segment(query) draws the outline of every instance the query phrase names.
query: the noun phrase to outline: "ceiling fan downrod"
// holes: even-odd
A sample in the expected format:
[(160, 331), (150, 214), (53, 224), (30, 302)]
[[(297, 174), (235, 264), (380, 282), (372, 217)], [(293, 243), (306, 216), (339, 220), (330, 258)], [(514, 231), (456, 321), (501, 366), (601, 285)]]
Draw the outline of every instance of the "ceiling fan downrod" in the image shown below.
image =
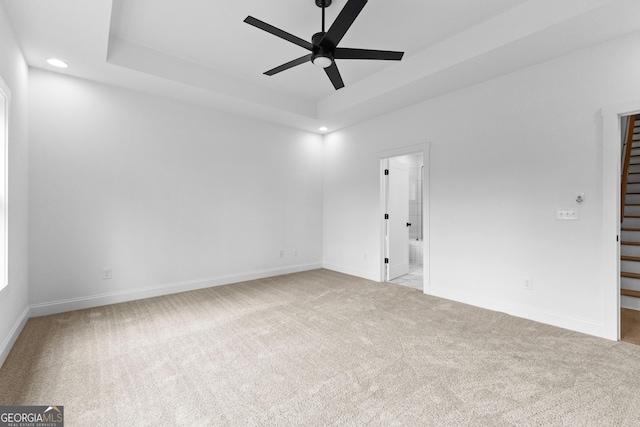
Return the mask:
[(316, 5), (321, 8), (322, 8), (322, 31), (324, 34), (325, 30), (325, 8), (330, 6), (332, 2), (332, 0), (315, 0)]

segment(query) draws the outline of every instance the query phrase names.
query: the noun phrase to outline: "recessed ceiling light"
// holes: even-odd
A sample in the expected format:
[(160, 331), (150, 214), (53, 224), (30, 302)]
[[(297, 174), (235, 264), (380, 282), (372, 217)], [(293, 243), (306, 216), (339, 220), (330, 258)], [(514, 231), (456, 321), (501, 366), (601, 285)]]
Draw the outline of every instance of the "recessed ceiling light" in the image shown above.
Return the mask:
[(60, 68), (67, 68), (68, 66), (68, 64), (61, 60), (54, 58), (49, 58), (51, 59), (47, 59), (47, 63), (48, 63), (53, 66)]
[(325, 126), (321, 126), (319, 129), (319, 131), (324, 132), (328, 131), (328, 128)]

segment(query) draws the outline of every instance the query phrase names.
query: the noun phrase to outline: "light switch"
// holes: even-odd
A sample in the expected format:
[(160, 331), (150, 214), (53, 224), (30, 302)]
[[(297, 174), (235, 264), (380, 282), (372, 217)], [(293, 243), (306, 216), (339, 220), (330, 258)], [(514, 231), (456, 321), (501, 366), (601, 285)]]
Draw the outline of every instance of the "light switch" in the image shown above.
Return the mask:
[(562, 220), (578, 220), (579, 218), (579, 211), (575, 209), (568, 209), (558, 208), (557, 211), (557, 219)]

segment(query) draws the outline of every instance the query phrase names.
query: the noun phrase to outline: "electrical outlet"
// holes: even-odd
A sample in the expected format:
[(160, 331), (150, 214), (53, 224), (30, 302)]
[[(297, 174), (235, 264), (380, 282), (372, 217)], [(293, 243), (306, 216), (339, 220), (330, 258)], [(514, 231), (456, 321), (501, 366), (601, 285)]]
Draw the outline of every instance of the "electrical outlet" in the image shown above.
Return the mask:
[(533, 283), (532, 278), (525, 278), (523, 279), (523, 283), (522, 285), (524, 290), (529, 290), (529, 291), (533, 290)]
[(284, 258), (284, 250), (280, 250), (279, 254), (280, 258)]
[(298, 252), (296, 248), (294, 248), (293, 251), (293, 256), (297, 256), (298, 254)]
[(112, 278), (112, 269), (110, 268), (104, 268), (102, 271), (102, 278), (103, 280), (107, 280)]

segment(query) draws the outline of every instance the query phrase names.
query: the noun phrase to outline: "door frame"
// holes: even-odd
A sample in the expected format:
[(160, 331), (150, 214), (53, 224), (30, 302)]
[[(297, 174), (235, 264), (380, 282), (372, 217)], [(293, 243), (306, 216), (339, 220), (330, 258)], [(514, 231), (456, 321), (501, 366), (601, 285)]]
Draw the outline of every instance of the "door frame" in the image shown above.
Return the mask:
[(385, 258), (385, 221), (384, 216), (386, 208), (386, 195), (384, 173), (386, 159), (411, 154), (422, 153), (424, 166), (423, 171), (422, 199), (423, 207), (423, 221), (422, 225), (423, 233), (423, 293), (428, 294), (430, 293), (430, 212), (430, 142), (418, 144), (378, 152), (379, 171), (380, 205), (379, 209), (380, 227), (379, 231), (380, 239), (380, 252), (381, 256), (379, 261), (380, 265), (379, 272), (380, 282), (386, 282), (384, 256)]
[(602, 174), (602, 213), (601, 254), (602, 265), (601, 270), (601, 282), (603, 287), (602, 304), (602, 335), (606, 338), (618, 341), (620, 337), (620, 247), (619, 239), (620, 233), (620, 198), (621, 176), (621, 122), (622, 117), (640, 113), (640, 100), (603, 107), (601, 111), (603, 119)]

